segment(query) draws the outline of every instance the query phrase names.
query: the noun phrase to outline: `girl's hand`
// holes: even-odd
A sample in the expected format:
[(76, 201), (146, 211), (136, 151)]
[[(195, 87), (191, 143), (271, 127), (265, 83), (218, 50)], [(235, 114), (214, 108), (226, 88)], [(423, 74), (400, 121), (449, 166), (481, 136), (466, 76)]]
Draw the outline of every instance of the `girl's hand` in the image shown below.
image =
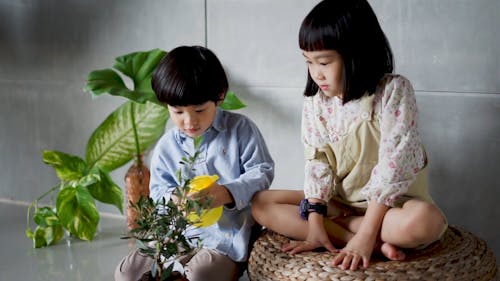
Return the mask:
[(340, 250), (340, 253), (335, 256), (332, 262), (334, 266), (339, 265), (342, 270), (355, 270), (361, 265), (365, 268), (369, 267), (369, 263), (376, 241), (376, 237), (364, 237), (358, 233), (350, 240), (344, 248)]
[(323, 222), (323, 218), (320, 214), (314, 213), (309, 214), (309, 222), (308, 220), (309, 230), (308, 235), (305, 241), (297, 241), (293, 240), (283, 246), (282, 251), (289, 252), (293, 255), (301, 252), (313, 250), (317, 248), (322, 247), (326, 248), (330, 252), (334, 253), (338, 251), (333, 245), (329, 239), (324, 226)]

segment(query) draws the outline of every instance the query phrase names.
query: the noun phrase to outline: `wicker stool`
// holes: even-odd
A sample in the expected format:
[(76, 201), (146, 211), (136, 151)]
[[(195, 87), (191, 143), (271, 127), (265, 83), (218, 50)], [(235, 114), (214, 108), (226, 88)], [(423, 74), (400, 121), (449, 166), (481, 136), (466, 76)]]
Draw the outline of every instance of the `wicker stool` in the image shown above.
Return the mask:
[(327, 252), (304, 252), (293, 256), (280, 251), (282, 244), (287, 243), (290, 239), (270, 231), (264, 232), (255, 243), (249, 259), (248, 274), (251, 281), (313, 280), (430, 280), (449, 281), (498, 280), (498, 268), (492, 251), (488, 249), (486, 243), (469, 232), (456, 226), (450, 226), (441, 240), (432, 244), (423, 250), (416, 250), (406, 251), (406, 260), (402, 262), (372, 259), (368, 269), (361, 268), (355, 271), (344, 270), (331, 266), (332, 254)]

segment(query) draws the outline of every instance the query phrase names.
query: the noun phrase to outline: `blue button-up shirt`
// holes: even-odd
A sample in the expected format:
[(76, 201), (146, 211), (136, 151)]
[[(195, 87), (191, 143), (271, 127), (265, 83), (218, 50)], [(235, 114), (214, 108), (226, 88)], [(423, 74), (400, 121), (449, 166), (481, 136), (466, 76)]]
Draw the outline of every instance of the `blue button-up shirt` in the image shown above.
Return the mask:
[[(227, 255), (234, 261), (245, 261), (248, 256), (248, 247), (251, 228), (255, 223), (251, 215), (250, 202), (254, 194), (258, 191), (268, 189), (274, 177), (274, 164), (263, 138), (256, 125), (249, 119), (243, 115), (222, 110), (218, 108), (212, 126), (203, 135), (203, 141), (199, 148), (200, 154), (189, 177), (206, 174), (211, 175), (215, 174), (219, 176), (218, 183), (226, 187), (234, 198), (235, 207), (230, 209), (226, 207), (223, 208), (223, 215), (217, 223), (209, 227), (190, 229), (186, 236), (201, 236), (203, 247), (213, 249)], [(166, 132), (159, 140), (152, 154), (151, 165), (150, 196), (155, 200), (160, 200), (163, 196), (167, 201), (175, 187), (181, 185), (176, 178), (176, 171), (183, 168), (178, 162), (188, 154), (193, 155), (195, 151), (193, 139), (182, 133), (178, 128), (174, 127)]]

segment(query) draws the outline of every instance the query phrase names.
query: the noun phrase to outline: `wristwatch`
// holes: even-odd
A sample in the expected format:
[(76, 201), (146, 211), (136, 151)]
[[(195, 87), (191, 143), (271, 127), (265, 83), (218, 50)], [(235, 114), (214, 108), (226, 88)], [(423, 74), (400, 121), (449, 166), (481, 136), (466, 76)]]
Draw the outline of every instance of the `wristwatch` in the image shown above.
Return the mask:
[(308, 221), (308, 217), (309, 213), (314, 212), (321, 214), (322, 216), (326, 216), (327, 212), (327, 207), (325, 204), (321, 203), (311, 203), (306, 199), (302, 199), (300, 202), (299, 211), (301, 218)]

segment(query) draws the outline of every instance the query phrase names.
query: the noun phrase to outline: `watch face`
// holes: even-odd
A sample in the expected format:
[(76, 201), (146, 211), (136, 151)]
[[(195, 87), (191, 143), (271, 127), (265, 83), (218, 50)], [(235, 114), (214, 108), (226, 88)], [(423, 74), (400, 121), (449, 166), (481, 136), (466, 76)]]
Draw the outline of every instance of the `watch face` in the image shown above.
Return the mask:
[(299, 212), (302, 219), (306, 220), (308, 219), (309, 209), (309, 203), (307, 199), (303, 199), (300, 201)]

